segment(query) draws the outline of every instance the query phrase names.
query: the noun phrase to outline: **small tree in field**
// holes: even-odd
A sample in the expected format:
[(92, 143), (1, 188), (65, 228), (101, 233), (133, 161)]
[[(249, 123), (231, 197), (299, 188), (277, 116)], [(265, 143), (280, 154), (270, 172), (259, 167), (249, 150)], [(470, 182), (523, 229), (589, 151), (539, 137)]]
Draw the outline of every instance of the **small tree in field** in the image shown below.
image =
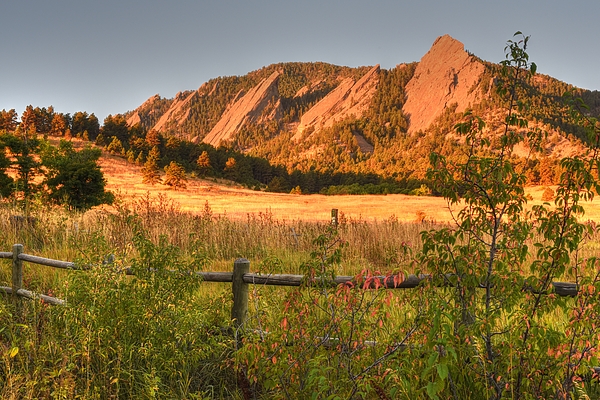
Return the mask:
[(180, 165), (173, 161), (164, 168), (166, 174), (165, 177), (164, 184), (169, 186), (176, 190), (179, 189), (185, 189), (187, 180), (185, 169)]
[[(438, 278), (432, 281), (428, 309), (430, 325), (426, 328), (423, 349), (426, 362), (421, 364), (423, 383), (430, 398), (440, 397), (493, 399), (512, 398), (572, 398), (579, 376), (590, 372), (597, 360), (595, 345), (588, 344), (599, 339), (594, 320), (599, 316), (597, 299), (583, 296), (574, 302), (559, 301), (553, 293), (553, 281), (575, 279), (578, 284), (585, 282), (594, 293), (600, 289), (600, 273), (595, 259), (583, 260), (578, 255), (586, 234), (593, 228), (577, 221), (584, 214), (579, 200), (592, 198), (598, 183), (593, 174), (599, 163), (598, 152), (600, 131), (595, 121), (586, 122), (591, 131), (589, 154), (561, 160), (562, 173), (553, 206), (541, 205), (527, 211), (524, 188), (527, 171), (513, 164), (510, 157), (515, 146), (526, 141), (534, 146), (542, 141), (542, 133), (528, 128), (528, 122), (520, 115), (527, 105), (517, 98), (518, 87), (535, 73), (536, 65), (531, 63), (526, 52), (528, 36), (518, 41), (508, 41), (507, 57), (498, 80), (498, 94), (506, 100), (506, 115), (499, 148), (493, 148), (484, 120), (468, 112), (455, 131), (464, 138), (468, 151), (463, 162), (453, 162), (436, 153), (431, 154), (431, 167), (428, 177), (451, 205), (463, 207), (455, 216), (456, 227), (422, 232), (423, 250), (419, 257), (422, 267)], [(552, 320), (557, 314), (562, 316), (568, 329)], [(452, 288), (441, 292), (438, 284), (447, 284)]]
[(554, 190), (548, 187), (546, 187), (543, 192), (542, 195), (541, 200), (545, 202), (549, 202), (555, 199), (555, 194)]
[(142, 168), (143, 179), (142, 182), (147, 183), (153, 185), (161, 181), (158, 163), (160, 159), (160, 153), (158, 147), (154, 146), (150, 152), (144, 165)]
[(111, 153), (117, 155), (124, 155), (125, 153), (122, 143), (117, 137), (113, 137), (113, 138), (110, 144), (108, 145), (107, 150)]
[(237, 179), (239, 175), (239, 169), (238, 164), (235, 158), (231, 157), (229, 157), (225, 164), (224, 173), (225, 178), (229, 179), (230, 180), (237, 180)]
[(46, 197), (53, 203), (67, 205), (70, 209), (81, 210), (87, 210), (94, 206), (102, 204), (111, 204), (114, 200), (114, 195), (110, 192), (105, 190), (106, 183), (102, 171), (97, 163), (101, 153), (100, 149), (95, 149), (88, 147), (76, 152), (71, 142), (62, 139), (58, 148), (46, 145), (42, 153), (42, 164), (46, 169), (44, 184), (47, 190)]
[(196, 162), (200, 172), (201, 177), (207, 176), (206, 175), (211, 169), (212, 168), (209, 155), (207, 151), (203, 151), (198, 158)]

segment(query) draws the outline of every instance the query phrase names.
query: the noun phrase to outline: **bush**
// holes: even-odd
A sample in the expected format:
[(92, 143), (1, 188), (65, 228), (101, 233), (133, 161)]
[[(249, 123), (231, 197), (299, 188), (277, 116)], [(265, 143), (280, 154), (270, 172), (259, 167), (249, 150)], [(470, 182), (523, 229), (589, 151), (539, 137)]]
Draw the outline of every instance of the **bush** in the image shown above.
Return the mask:
[[(42, 309), (25, 311), (26, 319), (8, 329), (0, 328), (0, 346), (10, 342), (19, 353), (0, 358), (0, 396), (11, 398), (204, 398), (209, 395), (227, 397), (235, 377), (226, 365), (233, 348), (232, 337), (225, 335), (214, 316), (220, 312), (196, 295), (202, 281), (191, 272), (205, 265), (206, 257), (200, 251), (190, 258), (182, 257), (179, 249), (167, 243), (164, 236), (154, 245), (143, 230), (137, 229), (132, 241), (137, 255), (131, 267), (136, 276), (127, 276), (119, 260), (95, 266), (88, 270), (70, 273), (63, 296), (67, 301), (66, 306), (52, 307), (34, 302), (28, 304)], [(0, 302), (0, 316), (4, 322), (13, 318), (4, 302)], [(109, 249), (103, 237), (96, 236), (98, 255)], [(215, 298), (213, 304), (220, 308), (224, 299)], [(132, 217), (131, 223), (136, 224), (137, 217)]]
[(543, 192), (542, 195), (541, 200), (545, 202), (549, 202), (553, 201), (555, 197), (555, 193), (554, 190), (548, 187), (546, 187)]

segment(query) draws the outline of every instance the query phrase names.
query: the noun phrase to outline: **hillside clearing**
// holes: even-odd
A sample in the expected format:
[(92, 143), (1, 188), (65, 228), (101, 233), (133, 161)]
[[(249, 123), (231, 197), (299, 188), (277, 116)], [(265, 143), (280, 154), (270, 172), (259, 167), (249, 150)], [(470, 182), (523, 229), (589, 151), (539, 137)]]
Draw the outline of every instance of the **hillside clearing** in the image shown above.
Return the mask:
[[(334, 196), (318, 195), (302, 195), (262, 192), (247, 189), (228, 181), (190, 178), (186, 190), (173, 190), (161, 184), (151, 185), (142, 183), (142, 174), (139, 166), (133, 165), (120, 157), (104, 153), (100, 161), (101, 166), (108, 183), (106, 188), (126, 199), (139, 198), (149, 192), (153, 195), (164, 195), (178, 203), (182, 211), (201, 214), (207, 202), (215, 215), (225, 215), (234, 219), (247, 218), (248, 214), (267, 214), (278, 220), (326, 221), (330, 219), (331, 209), (338, 209), (346, 218), (367, 221), (379, 221), (392, 218), (404, 222), (412, 222), (423, 218), (430, 221), (441, 222), (451, 222), (452, 218), (445, 200), (439, 197), (399, 195), (338, 195)], [(600, 203), (596, 200), (585, 204), (586, 213), (584, 220), (600, 221)], [(526, 188), (526, 192), (534, 199), (528, 205), (542, 204), (542, 197), (545, 187), (539, 186)]]

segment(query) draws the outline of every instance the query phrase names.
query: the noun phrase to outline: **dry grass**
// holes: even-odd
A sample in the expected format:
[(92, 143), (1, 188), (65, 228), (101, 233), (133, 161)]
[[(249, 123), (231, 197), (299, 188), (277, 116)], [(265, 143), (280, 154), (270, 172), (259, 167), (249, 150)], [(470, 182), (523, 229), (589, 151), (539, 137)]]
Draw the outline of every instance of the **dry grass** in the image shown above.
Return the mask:
[[(339, 209), (346, 218), (363, 220), (369, 222), (386, 220), (392, 218), (402, 222), (413, 222), (421, 220), (449, 223), (452, 219), (445, 199), (435, 197), (398, 195), (342, 195), (336, 196), (314, 195), (298, 195), (253, 191), (227, 181), (193, 179), (189, 180), (187, 189), (175, 191), (163, 185), (150, 185), (142, 183), (142, 175), (139, 167), (126, 162), (123, 158), (104, 154), (101, 160), (101, 166), (108, 182), (108, 189), (120, 194), (124, 199), (138, 198), (150, 191), (153, 195), (163, 194), (178, 203), (183, 211), (187, 211), (194, 214), (201, 213), (207, 201), (215, 215), (224, 215), (233, 219), (246, 219), (249, 214), (270, 213), (274, 219), (284, 221), (299, 220), (317, 222), (329, 222), (331, 209)], [(600, 201), (585, 203), (586, 214), (585, 219), (600, 221)], [(529, 205), (542, 204), (542, 196), (545, 186), (527, 188), (525, 192), (533, 198)]]

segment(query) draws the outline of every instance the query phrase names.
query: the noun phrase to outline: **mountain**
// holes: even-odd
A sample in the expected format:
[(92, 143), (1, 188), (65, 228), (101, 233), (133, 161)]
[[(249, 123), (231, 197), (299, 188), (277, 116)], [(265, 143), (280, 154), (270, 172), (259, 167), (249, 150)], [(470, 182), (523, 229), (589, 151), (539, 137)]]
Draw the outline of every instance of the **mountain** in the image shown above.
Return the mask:
[[(171, 100), (153, 96), (136, 109), (125, 114), (128, 125), (194, 143), (225, 147), (264, 159), (287, 170), (353, 173), (370, 173), (399, 180), (422, 179), (428, 164), (427, 157), (433, 149), (450, 155), (457, 152), (461, 145), (452, 128), (465, 110), (471, 109), (487, 121), (490, 135), (501, 126), (504, 103), (494, 89), (500, 70), (500, 65), (482, 60), (466, 51), (460, 41), (446, 35), (438, 38), (419, 62), (400, 64), (391, 69), (382, 69), (379, 65), (356, 68), (337, 66), (324, 63), (283, 63), (271, 65), (243, 76), (215, 78), (201, 85), (197, 90), (180, 92)], [(531, 128), (541, 128), (549, 134), (543, 141), (544, 153), (537, 156), (536, 160), (578, 152), (585, 140), (583, 131), (568, 118), (567, 107), (562, 96), (568, 90), (574, 91), (591, 105), (590, 114), (600, 114), (600, 93), (581, 90), (546, 75), (536, 75), (520, 89), (519, 96), (531, 105), (522, 112), (531, 122)], [(529, 150), (524, 148), (516, 156)]]
[(419, 63), (412, 78), (406, 86), (406, 98), (403, 110), (408, 119), (409, 125), (408, 133), (425, 130), (453, 103), (457, 104), (455, 112), (463, 112), (468, 108), (480, 102), (488, 93), (482, 93), (478, 84), (485, 70), (485, 64), (465, 52), (463, 44), (446, 34), (436, 40), (429, 51), (425, 54)]
[(235, 133), (239, 132), (241, 128), (250, 123), (258, 124), (272, 120), (277, 120), (279, 116), (280, 101), (277, 86), (281, 71), (275, 71), (269, 77), (264, 79), (256, 86), (246, 93), (240, 91), (236, 96), (232, 103), (224, 113), (218, 122), (202, 141), (216, 147), (222, 142), (228, 142), (232, 140)]
[(371, 69), (357, 81), (350, 77), (345, 79), (333, 90), (305, 113), (301, 117), (300, 122), (292, 139), (297, 142), (302, 138), (304, 133), (309, 130), (313, 133), (325, 128), (333, 126), (336, 122), (351, 116), (361, 117), (368, 108), (379, 83), (379, 77), (380, 67), (377, 65)]

